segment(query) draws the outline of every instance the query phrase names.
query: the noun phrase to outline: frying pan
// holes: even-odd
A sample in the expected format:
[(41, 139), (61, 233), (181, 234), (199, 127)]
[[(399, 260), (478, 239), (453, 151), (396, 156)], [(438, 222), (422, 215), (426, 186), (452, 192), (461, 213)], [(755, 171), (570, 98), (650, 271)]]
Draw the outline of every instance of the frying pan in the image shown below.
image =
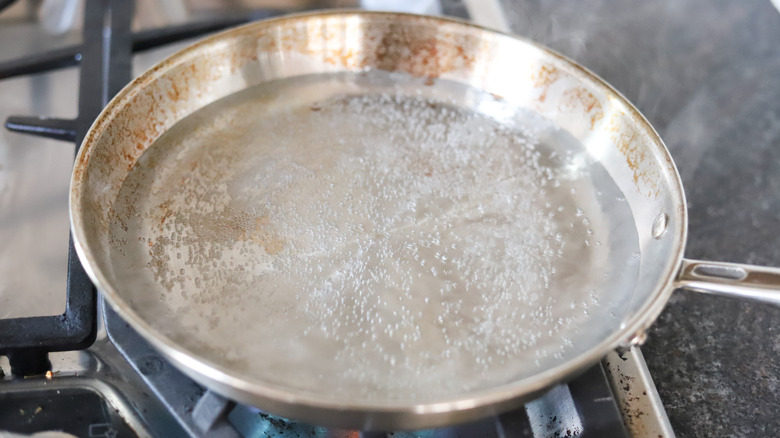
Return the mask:
[(458, 21), (414, 15), (344, 11), (297, 15), (250, 24), (210, 37), (162, 61), (119, 92), (94, 123), (78, 153), (71, 183), (70, 210), (75, 246), (88, 274), (118, 313), (177, 367), (211, 389), (274, 414), (318, 424), (365, 429), (420, 429), (470, 420), (513, 408), (592, 365), (612, 349), (639, 344), (675, 288), (778, 302), (779, 271), (770, 268), (683, 260), (687, 221), (680, 177), (662, 141), (641, 114), (616, 91), (581, 66), (532, 42)]

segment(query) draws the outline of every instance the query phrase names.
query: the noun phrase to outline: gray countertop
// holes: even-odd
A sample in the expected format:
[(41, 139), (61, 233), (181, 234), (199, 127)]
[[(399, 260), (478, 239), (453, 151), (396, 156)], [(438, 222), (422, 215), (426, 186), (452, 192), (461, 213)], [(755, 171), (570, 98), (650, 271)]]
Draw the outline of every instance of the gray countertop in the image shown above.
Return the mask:
[[(674, 157), (685, 186), (690, 223), (686, 256), (692, 258), (780, 266), (780, 15), (769, 0), (674, 0), (617, 2), (604, 0), (503, 0), (513, 31), (549, 46), (577, 60), (615, 86), (642, 111), (660, 133)], [(643, 351), (677, 436), (773, 436), (780, 431), (780, 309), (764, 305), (680, 291), (676, 293), (652, 330)]]

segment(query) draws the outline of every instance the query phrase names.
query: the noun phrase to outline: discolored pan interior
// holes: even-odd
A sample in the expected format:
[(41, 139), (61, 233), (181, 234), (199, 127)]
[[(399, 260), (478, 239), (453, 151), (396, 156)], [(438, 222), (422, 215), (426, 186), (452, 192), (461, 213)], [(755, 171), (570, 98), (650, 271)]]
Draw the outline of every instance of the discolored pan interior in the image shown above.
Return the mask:
[(224, 393), (282, 415), (322, 422), (364, 426), (371, 421), (405, 428), (442, 423), (517, 402), (579, 370), (650, 325), (669, 295), (669, 282), (679, 263), (685, 231), (684, 202), (674, 166), (652, 128), (613, 90), (577, 66), (530, 43), (454, 21), (395, 14), (339, 13), (300, 16), (255, 24), (213, 37), (161, 63), (125, 89), (97, 120), (77, 160), (70, 203), (77, 248), (92, 277), (124, 317), (189, 374)]

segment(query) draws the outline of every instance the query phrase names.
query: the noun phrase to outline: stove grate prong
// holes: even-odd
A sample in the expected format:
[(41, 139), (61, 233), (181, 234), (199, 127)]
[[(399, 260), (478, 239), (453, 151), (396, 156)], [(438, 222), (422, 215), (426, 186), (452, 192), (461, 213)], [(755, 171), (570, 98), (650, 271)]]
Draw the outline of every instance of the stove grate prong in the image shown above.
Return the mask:
[(8, 130), (15, 132), (33, 135), (62, 141), (75, 142), (77, 135), (77, 122), (73, 119), (67, 119), (53, 118), (34, 116), (9, 116), (5, 125)]

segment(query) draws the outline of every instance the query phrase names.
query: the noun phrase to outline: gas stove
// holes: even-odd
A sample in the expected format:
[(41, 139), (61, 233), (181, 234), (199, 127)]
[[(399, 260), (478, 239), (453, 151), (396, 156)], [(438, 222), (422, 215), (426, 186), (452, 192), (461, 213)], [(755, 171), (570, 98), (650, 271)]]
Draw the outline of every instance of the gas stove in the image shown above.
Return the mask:
[(96, 342), (86, 350), (49, 354), (52, 371), (43, 375), (11, 378), (7, 377), (0, 390), (0, 425), (9, 431), (29, 433), (45, 430), (60, 430), (84, 437), (123, 436), (310, 437), (533, 437), (674, 436), (639, 349), (610, 354), (599, 364), (567, 384), (559, 385), (543, 396), (519, 409), (479, 421), (445, 428), (421, 431), (373, 432), (342, 430), (300, 423), (266, 414), (253, 407), (236, 403), (204, 388), (181, 373), (158, 354), (106, 304), (101, 301), (99, 314), (101, 325)]
[[(73, 148), (52, 143), (51, 139), (79, 144), (94, 118), (111, 97), (136, 74), (197, 36), (252, 20), (306, 8), (305, 2), (284, 2), (286, 10), (240, 2), (241, 8), (215, 7), (200, 13), (186, 13), (186, 3), (175, 2), (185, 9), (167, 12), (165, 26), (138, 30), (133, 28), (150, 10), (172, 8), (171, 3), (133, 2), (118, 0), (86, 0), (80, 24), (68, 6), (54, 14), (46, 1), (40, 13), (44, 24), (68, 27), (64, 20), (84, 29), (81, 42), (71, 33), (55, 41), (35, 23), (19, 22), (0, 26), (2, 39), (26, 42), (0, 64), (0, 94), (5, 104), (0, 103), (9, 130), (50, 139), (43, 140), (6, 133), (0, 139), (0, 200), (4, 208), (22, 212), (17, 216), (5, 213), (0, 216), (0, 231), (13, 248), (25, 247), (15, 258), (4, 252), (0, 261), (10, 282), (0, 284), (0, 437), (12, 433), (30, 434), (42, 431), (60, 431), (84, 437), (135, 436), (301, 437), (316, 436), (414, 437), (419, 436), (543, 437), (674, 436), (639, 348), (612, 353), (579, 377), (516, 410), (471, 423), (424, 431), (386, 432), (346, 431), (295, 422), (231, 401), (189, 379), (166, 361), (105, 303), (89, 281), (70, 245), (64, 245), (67, 228), (67, 185)], [(486, 26), (507, 30), (507, 20), (498, 1), (365, 1), (357, 5), (334, 1), (335, 5), (450, 15), (472, 20)], [(66, 285), (66, 305), (63, 313), (60, 297), (48, 289), (57, 284)], [(67, 277), (54, 259), (64, 259), (67, 252)], [(43, 241), (63, 242), (59, 254)], [(40, 116), (14, 116), (11, 112), (30, 111)], [(79, 70), (45, 73), (79, 65)], [(38, 280), (12, 280), (20, 276)], [(333, 6), (319, 2), (316, 7)]]

